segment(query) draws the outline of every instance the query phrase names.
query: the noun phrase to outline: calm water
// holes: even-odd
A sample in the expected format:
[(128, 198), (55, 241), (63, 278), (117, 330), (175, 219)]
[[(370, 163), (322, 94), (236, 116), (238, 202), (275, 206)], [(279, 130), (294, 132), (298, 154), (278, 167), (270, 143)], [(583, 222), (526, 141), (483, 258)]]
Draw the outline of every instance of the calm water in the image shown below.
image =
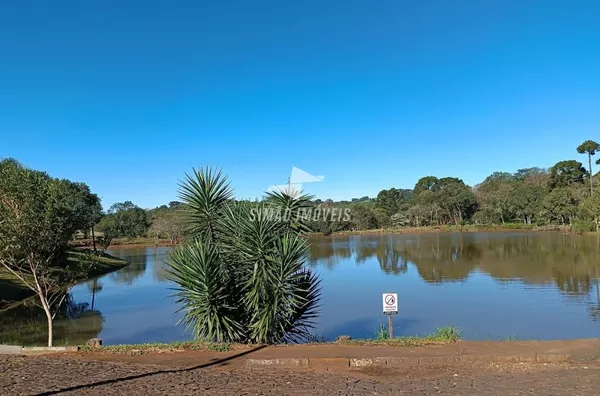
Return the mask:
[[(600, 295), (599, 290), (600, 238), (549, 233), (441, 233), (439, 234), (327, 237), (311, 239), (308, 264), (319, 273), (323, 281), (323, 292), (321, 316), (316, 332), (330, 339), (342, 334), (358, 337), (371, 337), (378, 326), (386, 320), (381, 313), (381, 292), (399, 293), (400, 313), (394, 318), (395, 335), (420, 335), (429, 333), (437, 326), (452, 324), (460, 327), (467, 339), (497, 339), (512, 336), (542, 340), (600, 337)], [(165, 279), (164, 261), (168, 259), (168, 248), (110, 249), (111, 254), (129, 260), (131, 265), (119, 271), (77, 286), (57, 322), (57, 343), (78, 343), (99, 335), (108, 344), (182, 340), (189, 339), (184, 328), (177, 326), (176, 307), (168, 296), (173, 285)], [(0, 342), (16, 338), (25, 343), (43, 343), (45, 335), (44, 318), (33, 308), (23, 308), (1, 315)]]

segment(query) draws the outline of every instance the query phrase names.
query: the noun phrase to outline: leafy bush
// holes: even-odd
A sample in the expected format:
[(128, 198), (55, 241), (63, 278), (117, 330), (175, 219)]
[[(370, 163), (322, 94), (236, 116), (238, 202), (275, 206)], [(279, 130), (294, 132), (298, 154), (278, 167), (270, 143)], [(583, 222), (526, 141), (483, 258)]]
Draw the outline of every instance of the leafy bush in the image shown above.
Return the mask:
[(578, 219), (573, 222), (572, 229), (575, 232), (591, 232), (596, 230), (596, 225), (594, 221), (590, 220)]
[[(184, 315), (182, 320), (200, 340), (245, 343), (274, 343), (305, 340), (310, 337), (309, 331), (317, 314), (320, 295), (320, 281), (304, 264), (308, 246), (301, 234), (309, 230), (299, 214), (308, 204), (310, 196), (293, 196), (282, 192), (269, 193), (262, 203), (235, 202), (226, 178), (219, 172), (203, 169), (186, 178), (180, 189), (181, 200), (187, 205), (186, 216), (191, 241), (176, 248), (170, 260), (169, 278), (177, 284), (175, 295)], [(289, 216), (272, 216), (288, 212)]]

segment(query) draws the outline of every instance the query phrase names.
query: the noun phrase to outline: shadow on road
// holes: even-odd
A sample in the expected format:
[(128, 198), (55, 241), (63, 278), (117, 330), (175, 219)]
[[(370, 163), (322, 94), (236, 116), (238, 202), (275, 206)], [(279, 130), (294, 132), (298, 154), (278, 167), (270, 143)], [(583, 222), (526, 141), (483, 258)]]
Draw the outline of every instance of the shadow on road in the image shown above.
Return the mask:
[(218, 359), (201, 365), (180, 369), (161, 370), (147, 373), (100, 381), (87, 384), (78, 385), (51, 391), (35, 394), (38, 396), (44, 396), (57, 395), (66, 392), (76, 391), (97, 386), (108, 385), (126, 381), (148, 377), (159, 374), (186, 372), (206, 368), (213, 366), (220, 365), (255, 352), (260, 350), (266, 347), (266, 345), (262, 345), (247, 351), (242, 352), (222, 359)]

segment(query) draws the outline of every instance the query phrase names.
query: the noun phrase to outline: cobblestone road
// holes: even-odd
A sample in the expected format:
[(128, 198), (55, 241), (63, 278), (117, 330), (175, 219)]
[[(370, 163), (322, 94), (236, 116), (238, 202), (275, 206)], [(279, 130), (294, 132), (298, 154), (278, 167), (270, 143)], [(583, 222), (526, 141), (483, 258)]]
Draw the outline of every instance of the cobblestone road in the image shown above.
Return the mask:
[(525, 394), (548, 395), (600, 395), (600, 367), (562, 364), (558, 365), (524, 364), (490, 364), (473, 366), (455, 365), (451, 366), (409, 367), (393, 370), (365, 370), (358, 372), (343, 371), (325, 372), (300, 370), (209, 368), (178, 368), (161, 366), (49, 358), (33, 358), (0, 356), (0, 395), (179, 395), (398, 395), (406, 394), (427, 395), (435, 394), (464, 395), (516, 395)]

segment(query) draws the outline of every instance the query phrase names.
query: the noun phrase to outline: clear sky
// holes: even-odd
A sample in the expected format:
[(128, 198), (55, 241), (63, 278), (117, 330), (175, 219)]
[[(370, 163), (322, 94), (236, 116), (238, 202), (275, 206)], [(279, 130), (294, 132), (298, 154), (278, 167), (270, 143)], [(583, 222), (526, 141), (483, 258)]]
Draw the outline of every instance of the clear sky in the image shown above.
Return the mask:
[(428, 175), (460, 177), (472, 185), (496, 170), (509, 171), (532, 166), (547, 167), (562, 159), (586, 160), (574, 150), (585, 139), (600, 140), (600, 4), (596, 1), (459, 0), (419, 1), (387, 0), (219, 1), (23, 0), (2, 2), (0, 6), (0, 157), (13, 157), (31, 167), (48, 171), (51, 175), (85, 182), (103, 198), (104, 206), (128, 199), (143, 207), (153, 207), (176, 198), (177, 182), (193, 167), (214, 164), (229, 174), (238, 197), (256, 197), (271, 184), (285, 183), (292, 166), (326, 177), (324, 182), (304, 186), (321, 198), (345, 199), (375, 194), (384, 187), (412, 188), (418, 178)]

